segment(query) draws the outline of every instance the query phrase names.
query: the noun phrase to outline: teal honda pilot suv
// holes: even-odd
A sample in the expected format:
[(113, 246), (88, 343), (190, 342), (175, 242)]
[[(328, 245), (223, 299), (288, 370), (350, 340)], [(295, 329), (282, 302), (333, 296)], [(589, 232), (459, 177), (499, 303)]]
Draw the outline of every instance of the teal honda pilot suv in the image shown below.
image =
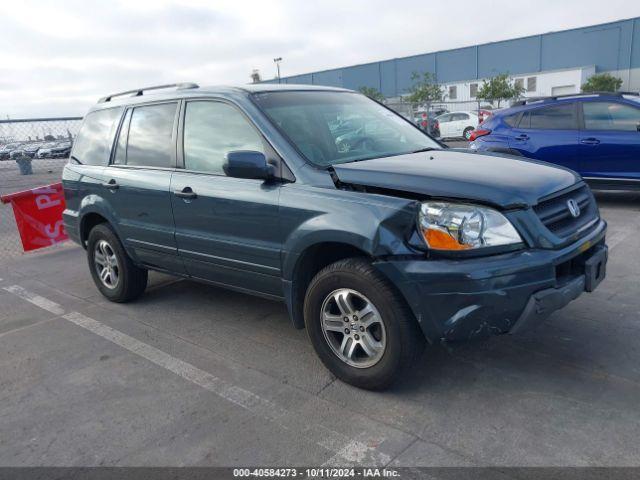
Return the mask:
[[(131, 301), (145, 291), (148, 270), (162, 271), (286, 302), (293, 326), (306, 329), (314, 348), (326, 367), (342, 380), (364, 388), (385, 388), (428, 344), (520, 331), (538, 323), (585, 291), (592, 292), (606, 275), (605, 225), (589, 188), (574, 171), (526, 159), (448, 149), (394, 112), (360, 94), (336, 88), (286, 85), (201, 88), (192, 83), (129, 91), (104, 97), (86, 116), (62, 176), (67, 206), (63, 216), (68, 234), (86, 249), (90, 272), (101, 294), (115, 302)], [(339, 142), (351, 133), (358, 142)]]

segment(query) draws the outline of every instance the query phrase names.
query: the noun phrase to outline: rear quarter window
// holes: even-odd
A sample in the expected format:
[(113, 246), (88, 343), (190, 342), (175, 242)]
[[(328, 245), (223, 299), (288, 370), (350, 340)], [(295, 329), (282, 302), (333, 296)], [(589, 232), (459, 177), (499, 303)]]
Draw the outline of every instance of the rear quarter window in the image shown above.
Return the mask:
[(515, 126), (517, 122), (519, 114), (513, 114), (511, 115), (506, 116), (503, 118), (503, 122), (507, 125), (511, 127)]
[(78, 134), (73, 148), (72, 155), (79, 163), (89, 165), (99, 165), (103, 166), (108, 164), (116, 130), (123, 108), (110, 108), (89, 113), (85, 118), (81, 128)]

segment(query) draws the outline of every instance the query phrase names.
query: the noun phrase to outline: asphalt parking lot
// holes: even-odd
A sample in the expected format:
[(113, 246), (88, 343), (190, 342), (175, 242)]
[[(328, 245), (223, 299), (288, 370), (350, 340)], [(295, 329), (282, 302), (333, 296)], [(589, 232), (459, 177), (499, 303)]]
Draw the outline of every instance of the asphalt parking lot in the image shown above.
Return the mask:
[(318, 361), (303, 331), (293, 329), (281, 304), (153, 273), (147, 294), (134, 303), (123, 305), (106, 302), (93, 286), (81, 248), (71, 245), (0, 264), (0, 463), (5, 466), (81, 466), (114, 465), (140, 466), (329, 465), (463, 466), (640, 465), (640, 344), (640, 262), (639, 257), (640, 193), (598, 193), (601, 212), (609, 223), (610, 260), (607, 279), (595, 293), (583, 296), (552, 316), (541, 328), (523, 337), (497, 337), (486, 342), (430, 347), (412, 371), (383, 393), (365, 392), (336, 381)]

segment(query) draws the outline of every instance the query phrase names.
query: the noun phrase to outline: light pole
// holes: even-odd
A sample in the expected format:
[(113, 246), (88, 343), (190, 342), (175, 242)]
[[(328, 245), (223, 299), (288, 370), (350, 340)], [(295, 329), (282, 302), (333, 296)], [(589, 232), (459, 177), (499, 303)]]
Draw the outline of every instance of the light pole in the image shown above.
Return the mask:
[(278, 83), (281, 83), (280, 66), (280, 62), (282, 61), (282, 57), (276, 57), (278, 58), (274, 58), (273, 60), (276, 65), (277, 69), (277, 73)]

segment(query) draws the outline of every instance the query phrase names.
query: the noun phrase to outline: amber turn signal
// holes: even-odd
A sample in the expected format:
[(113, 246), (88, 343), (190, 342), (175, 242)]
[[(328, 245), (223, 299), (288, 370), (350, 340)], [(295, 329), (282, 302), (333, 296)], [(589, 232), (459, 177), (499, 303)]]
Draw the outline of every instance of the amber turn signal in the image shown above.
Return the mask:
[(451, 250), (465, 250), (472, 247), (460, 243), (448, 233), (438, 229), (429, 228), (427, 229), (423, 229), (423, 234), (429, 246), (434, 249)]

